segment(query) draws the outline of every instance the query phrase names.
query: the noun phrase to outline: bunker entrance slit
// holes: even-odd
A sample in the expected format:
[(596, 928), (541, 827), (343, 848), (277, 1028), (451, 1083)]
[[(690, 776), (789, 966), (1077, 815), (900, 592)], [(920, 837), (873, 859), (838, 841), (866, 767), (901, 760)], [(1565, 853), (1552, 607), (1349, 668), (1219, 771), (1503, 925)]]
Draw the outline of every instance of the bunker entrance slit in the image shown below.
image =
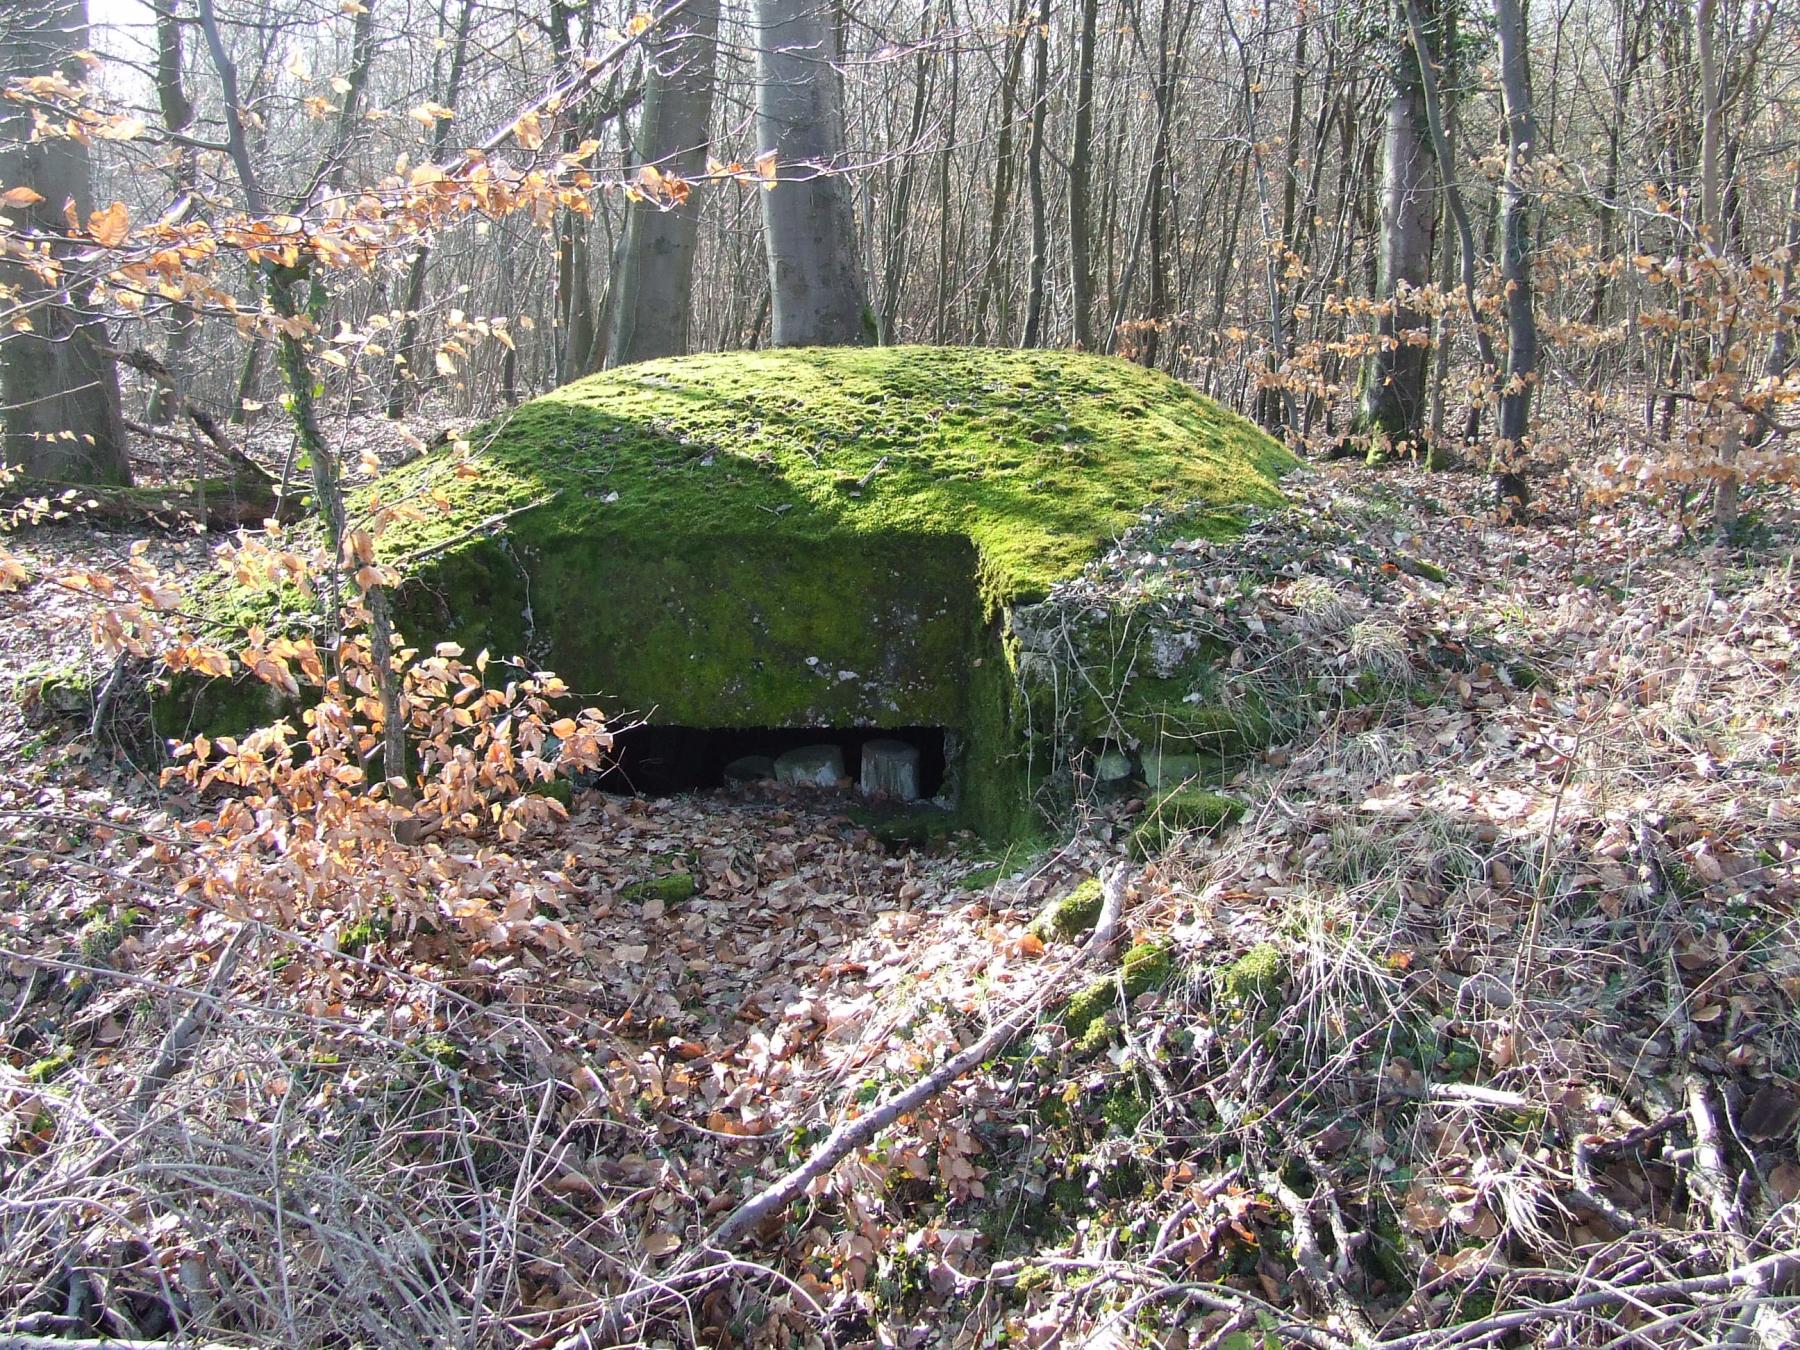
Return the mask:
[(735, 727), (709, 728), (647, 723), (616, 733), (610, 762), (596, 784), (604, 791), (643, 796), (661, 796), (718, 789), (736, 783), (772, 778), (772, 763), (787, 753), (814, 747), (835, 747), (841, 754), (845, 777), (852, 788), (872, 786), (862, 781), (865, 748), (872, 742), (897, 742), (917, 750), (917, 789), (920, 799), (936, 797), (945, 787), (947, 768), (946, 728), (922, 726), (894, 727)]

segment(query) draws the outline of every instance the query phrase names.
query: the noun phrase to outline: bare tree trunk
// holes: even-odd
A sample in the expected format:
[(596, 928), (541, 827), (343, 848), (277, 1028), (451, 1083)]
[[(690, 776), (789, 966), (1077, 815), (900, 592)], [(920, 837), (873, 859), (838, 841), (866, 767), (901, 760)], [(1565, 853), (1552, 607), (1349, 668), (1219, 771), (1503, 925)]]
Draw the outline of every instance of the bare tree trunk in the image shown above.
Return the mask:
[[(1001, 248), (1011, 197), (1013, 162), (1013, 123), (1017, 86), (1022, 66), (1026, 38), (1024, 31), (1028, 0), (1018, 0), (1009, 31), (1019, 34), (1008, 46), (999, 89), (998, 119), (991, 204), (985, 248), (979, 259), (980, 281), (973, 330), (974, 341), (979, 346), (987, 341), (988, 317), (993, 297), (1000, 288)], [(1004, 319), (999, 341), (1006, 341)]]
[(672, 197), (642, 181), (647, 171), (687, 181), (704, 171), (710, 138), (719, 16), (718, 0), (690, 0), (673, 24), (651, 44), (639, 134), (640, 194), (628, 206), (615, 294), (611, 299), (612, 321), (606, 364), (610, 366), (687, 353), (691, 344), (692, 287), (700, 204), (694, 190)]
[[(46, 282), (40, 272), (15, 262), (0, 263), (0, 285), (15, 287), (23, 326), (6, 333), (0, 363), (0, 416), (5, 430), (0, 462), (22, 466), (26, 476), (68, 482), (127, 485), (131, 478), (115, 365), (98, 349), (105, 344), (104, 325), (80, 312), (70, 286)], [(66, 201), (83, 223), (93, 207), (88, 147), (70, 136), (31, 140), (33, 115), (26, 103), (0, 98), (0, 186), (31, 189), (39, 200), (8, 210), (14, 229), (40, 242), (49, 261), (62, 265), (77, 249), (63, 213)], [(0, 86), (12, 79), (60, 74), (72, 82), (84, 80), (87, 67), (75, 56), (88, 46), (87, 0), (10, 0), (0, 8)]]
[[(1378, 320), (1378, 346), (1366, 365), (1358, 429), (1402, 444), (1417, 437), (1422, 426), (1428, 327), (1426, 317), (1402, 295), (1405, 290), (1424, 287), (1430, 281), (1430, 250), (1434, 187), (1421, 64), (1436, 59), (1437, 47), (1429, 42), (1415, 49), (1402, 41), (1394, 63), (1385, 134), (1377, 298), (1390, 308)], [(1435, 15), (1415, 26), (1434, 37), (1443, 20)]]
[(852, 204), (842, 164), (843, 115), (835, 65), (838, 55), (833, 27), (821, 0), (757, 0), (759, 77), (757, 95), (760, 145), (775, 152), (779, 182), (762, 194), (765, 245), (770, 277), (774, 346), (851, 345), (869, 342), (873, 335), (856, 243)]
[(1092, 250), (1089, 222), (1092, 165), (1094, 66), (1099, 0), (1081, 0), (1079, 31), (1076, 56), (1076, 86), (1069, 168), (1069, 240), (1072, 300), (1073, 341), (1076, 347), (1088, 351), (1094, 348)]
[[(184, 133), (191, 126), (195, 111), (183, 84), (181, 30), (177, 15), (176, 0), (156, 10), (156, 44), (155, 88), (164, 126), (170, 133)], [(185, 375), (186, 355), (199, 328), (199, 316), (191, 305), (175, 304), (163, 364), (180, 380)], [(197, 154), (193, 147), (178, 144), (174, 151), (174, 186), (178, 205), (167, 214), (187, 211), (196, 190)], [(155, 426), (180, 414), (180, 400), (173, 386), (158, 385), (151, 394), (146, 419)]]
[(920, 44), (915, 63), (915, 81), (914, 98), (897, 182), (891, 200), (887, 223), (889, 238), (878, 325), (878, 340), (883, 346), (894, 342), (907, 263), (910, 256), (908, 215), (922, 150), (932, 79), (929, 58), (934, 10), (927, 6), (921, 18)]
[(1508, 344), (1505, 377), (1500, 394), (1498, 416), (1499, 443), (1495, 479), (1502, 510), (1517, 511), (1525, 506), (1529, 493), (1521, 470), (1523, 446), (1530, 432), (1530, 408), (1537, 377), (1537, 338), (1530, 266), (1531, 164), (1537, 141), (1527, 45), (1528, 32), (1524, 0), (1495, 0), (1507, 147), (1500, 218), (1502, 283), (1504, 288)]
[[(1730, 97), (1715, 45), (1716, 0), (1698, 0), (1693, 15), (1702, 97), (1700, 185), (1702, 204), (1703, 247), (1714, 256), (1722, 255), (1726, 247), (1727, 221), (1725, 207), (1722, 156), (1723, 121)], [(1741, 479), (1736, 463), (1742, 440), (1742, 421), (1733, 408), (1725, 408), (1717, 454), (1718, 480), (1713, 506), (1713, 525), (1718, 536), (1725, 540), (1736, 527), (1740, 509)], [(1718, 381), (1734, 387), (1741, 367), (1740, 347), (1732, 334), (1726, 334), (1714, 359)]]
[(1033, 91), (1033, 102), (1027, 156), (1028, 197), (1030, 202), (1032, 247), (1028, 275), (1028, 303), (1021, 345), (1027, 348), (1041, 346), (1044, 317), (1048, 239), (1046, 198), (1043, 173), (1045, 122), (1048, 112), (1048, 64), (1050, 0), (1040, 0), (1035, 25)]
[[(1436, 70), (1429, 57), (1430, 48), (1418, 0), (1403, 0), (1419, 69), (1429, 132), (1437, 160), (1446, 203), (1457, 226), (1461, 258), (1461, 289), (1478, 348), (1484, 380), (1492, 382), (1499, 369), (1490, 333), (1483, 323), (1476, 288), (1476, 246), (1467, 205), (1455, 175), (1454, 162), (1445, 122)], [(1471, 408), (1463, 439), (1469, 444), (1476, 440), (1483, 401), (1477, 400)], [(1504, 502), (1509, 484), (1499, 484)]]

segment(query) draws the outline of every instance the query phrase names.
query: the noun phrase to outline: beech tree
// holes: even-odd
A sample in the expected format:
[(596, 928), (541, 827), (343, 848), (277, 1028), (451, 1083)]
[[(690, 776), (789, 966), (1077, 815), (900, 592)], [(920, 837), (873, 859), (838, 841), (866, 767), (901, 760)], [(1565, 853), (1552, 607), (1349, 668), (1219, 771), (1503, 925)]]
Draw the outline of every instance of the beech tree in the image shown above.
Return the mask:
[(762, 216), (771, 294), (773, 344), (779, 346), (866, 344), (873, 335), (848, 183), (843, 173), (843, 115), (837, 68), (838, 44), (823, 0), (756, 0), (758, 70), (757, 123), (762, 150), (774, 153), (778, 179), (763, 193)]
[[(0, 407), (4, 407), (4, 463), (21, 467), (29, 478), (96, 484), (126, 484), (131, 480), (116, 368), (107, 350), (104, 321), (85, 310), (69, 265), (79, 245), (70, 237), (84, 226), (94, 239), (122, 239), (129, 223), (122, 203), (94, 211), (88, 144), (81, 136), (54, 134), (34, 136), (34, 116), (28, 101), (0, 99), (0, 206), (21, 246), (9, 255), (0, 251), (0, 300), (11, 299), (15, 316), (0, 365)], [(0, 85), (23, 80), (50, 93), (84, 82), (88, 68), (78, 55), (89, 47), (86, 0), (10, 0), (0, 8)]]
[(1502, 463), (1497, 481), (1502, 500), (1522, 507), (1527, 494), (1523, 479), (1513, 468), (1530, 430), (1530, 407), (1537, 376), (1537, 334), (1530, 265), (1532, 194), (1530, 183), (1537, 131), (1532, 99), (1525, 0), (1496, 0), (1506, 154), (1500, 210), (1501, 276), (1506, 318), (1507, 356), (1499, 397), (1498, 430)]
[(645, 92), (637, 145), (639, 163), (626, 216), (606, 361), (608, 366), (685, 353), (690, 348), (691, 302), (700, 203), (692, 197), (691, 183), (706, 167), (716, 62), (719, 10), (717, 0), (690, 0), (649, 46)]
[[(1359, 429), (1402, 443), (1418, 437), (1425, 405), (1428, 320), (1406, 293), (1427, 285), (1431, 278), (1432, 227), (1435, 214), (1434, 171), (1428, 128), (1422, 54), (1409, 39), (1407, 16), (1403, 8), (1391, 19), (1396, 38), (1389, 66), (1381, 190), (1381, 214), (1376, 295), (1380, 306), (1376, 345), (1365, 370), (1359, 415)], [(1426, 32), (1442, 31), (1442, 14), (1427, 14)]]

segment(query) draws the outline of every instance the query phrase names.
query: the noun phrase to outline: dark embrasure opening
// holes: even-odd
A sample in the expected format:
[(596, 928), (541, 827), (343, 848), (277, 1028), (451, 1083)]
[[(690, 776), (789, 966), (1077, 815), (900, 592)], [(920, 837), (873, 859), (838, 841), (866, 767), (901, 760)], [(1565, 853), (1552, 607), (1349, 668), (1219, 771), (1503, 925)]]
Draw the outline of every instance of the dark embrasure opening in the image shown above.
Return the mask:
[(946, 732), (942, 727), (900, 727), (702, 728), (645, 724), (615, 734), (612, 763), (597, 782), (602, 791), (653, 796), (719, 788), (727, 784), (726, 767), (751, 755), (775, 759), (787, 752), (811, 746), (834, 745), (842, 751), (846, 775), (856, 783), (865, 742), (878, 739), (901, 741), (919, 750), (919, 791), (921, 798), (932, 798), (942, 790), (946, 772)]

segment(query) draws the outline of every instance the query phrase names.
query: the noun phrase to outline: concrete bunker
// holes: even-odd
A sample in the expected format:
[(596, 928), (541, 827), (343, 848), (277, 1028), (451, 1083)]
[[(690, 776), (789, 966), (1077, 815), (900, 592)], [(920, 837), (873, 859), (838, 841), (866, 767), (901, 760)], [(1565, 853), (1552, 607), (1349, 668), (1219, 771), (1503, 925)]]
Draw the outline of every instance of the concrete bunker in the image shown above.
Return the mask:
[(1032, 785), (1056, 757), (1021, 680), (1016, 615), (1098, 554), (1147, 507), (1197, 506), (1224, 519), (1234, 506), (1279, 501), (1274, 480), (1292, 461), (1261, 431), (1167, 377), (1124, 361), (1067, 352), (902, 348), (730, 352), (644, 363), (574, 382), (472, 434), (467, 455), (440, 451), (384, 476), (357, 505), (397, 507), (380, 547), (402, 579), (396, 613), (402, 633), (420, 648), (446, 640), (555, 673), (623, 724), (646, 719), (650, 729), (624, 741), (621, 769), (678, 789), (723, 776), (725, 742), (751, 755), (756, 735), (840, 742), (917, 737), (921, 796), (947, 791), (968, 824), (993, 836), (1029, 828)]

